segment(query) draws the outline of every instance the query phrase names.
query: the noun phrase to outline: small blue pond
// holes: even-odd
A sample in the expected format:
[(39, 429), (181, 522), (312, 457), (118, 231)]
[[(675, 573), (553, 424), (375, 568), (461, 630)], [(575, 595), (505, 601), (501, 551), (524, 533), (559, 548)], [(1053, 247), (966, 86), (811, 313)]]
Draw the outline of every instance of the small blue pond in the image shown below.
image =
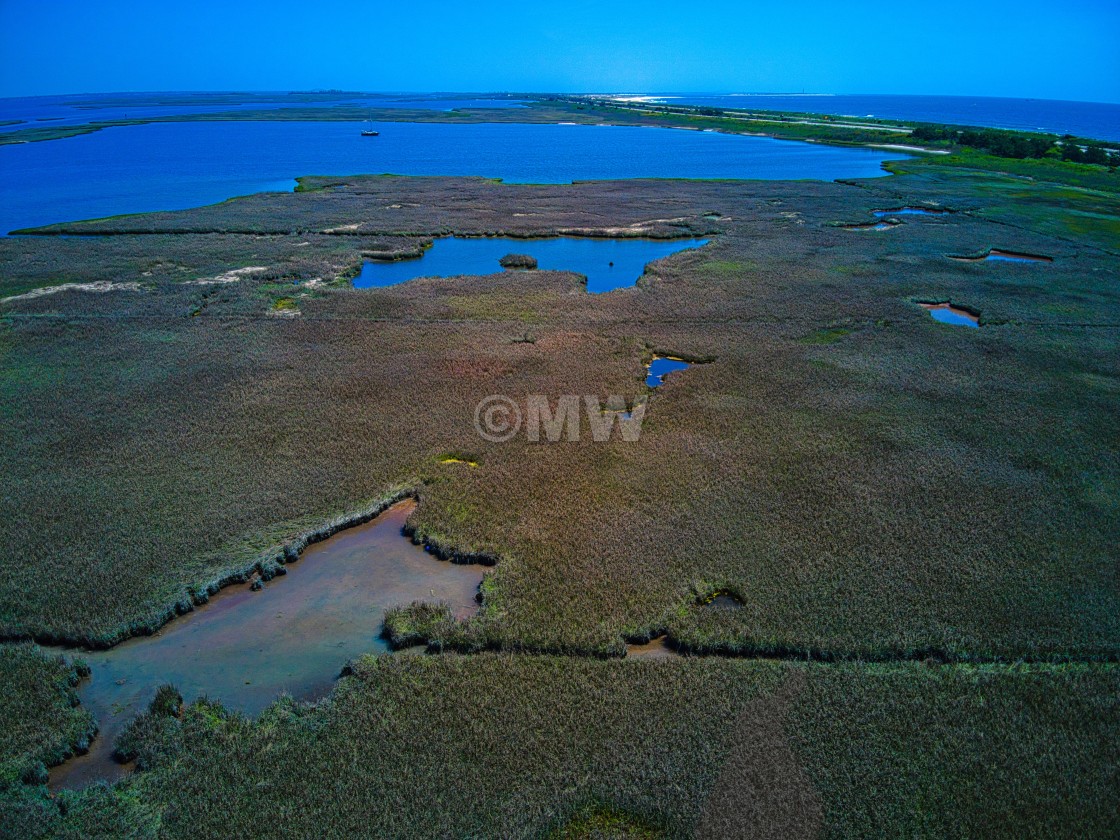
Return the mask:
[(955, 307), (947, 303), (935, 304), (922, 303), (921, 306), (926, 309), (935, 320), (942, 323), (973, 328), (979, 328), (979, 317), (967, 310)]
[(910, 207), (904, 207), (896, 209), (873, 211), (873, 215), (879, 218), (910, 215), (943, 215), (949, 212), (945, 210)]
[(689, 364), (677, 359), (662, 357), (655, 357), (648, 366), (648, 371), (646, 381), (647, 387), (656, 387), (663, 384), (665, 376), (669, 373), (689, 368)]
[(1006, 251), (998, 249), (992, 249), (985, 254), (977, 257), (951, 257), (955, 260), (965, 262), (977, 262), (986, 261), (1024, 263), (1053, 263), (1053, 258), (1048, 256)]
[(996, 250), (991, 250), (984, 259), (991, 261), (1013, 262), (1026, 263), (1052, 262), (1051, 258), (1047, 257)]
[(562, 237), (543, 239), (518, 239), (505, 237), (468, 238), (450, 237), (437, 239), (421, 258), (396, 261), (366, 261), (353, 285), (360, 288), (391, 286), (421, 277), (440, 277), (495, 274), (503, 271), (498, 261), (508, 253), (525, 254), (537, 259), (539, 269), (572, 271), (586, 276), (588, 293), (601, 293), (634, 285), (649, 263), (682, 250), (700, 247), (708, 242), (702, 239), (673, 240), (627, 239), (605, 239)]

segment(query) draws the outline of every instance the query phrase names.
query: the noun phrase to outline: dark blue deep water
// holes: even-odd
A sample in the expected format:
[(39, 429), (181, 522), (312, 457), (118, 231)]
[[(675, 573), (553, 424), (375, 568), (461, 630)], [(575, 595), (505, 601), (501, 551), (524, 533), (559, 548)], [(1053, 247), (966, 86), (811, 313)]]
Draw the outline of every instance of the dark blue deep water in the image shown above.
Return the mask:
[(1120, 141), (1120, 104), (982, 97), (886, 95), (696, 94), (658, 95), (658, 101), (733, 109), (786, 111), (965, 125), (1074, 135), (1103, 140)]
[(432, 247), (421, 258), (391, 262), (367, 261), (353, 285), (360, 288), (392, 286), (418, 277), (494, 274), (503, 270), (498, 262), (506, 253), (527, 254), (538, 259), (538, 269), (571, 271), (587, 276), (587, 292), (600, 293), (634, 285), (648, 263), (684, 249), (703, 246), (708, 240), (696, 239), (670, 241), (643, 239), (598, 239), (565, 237), (526, 240), (499, 237), (477, 238), (448, 237), (435, 240)]
[(118, 127), (63, 140), (0, 146), (0, 232), (49, 223), (145, 211), (183, 209), (260, 191), (293, 189), (295, 176), (318, 174), (472, 175), (499, 178), (512, 182), (566, 183), (574, 180), (640, 178), (827, 179), (883, 176), (882, 160), (905, 156), (883, 151), (672, 129), (567, 125), (378, 123), (379, 138), (360, 137), (361, 122), (186, 122)]

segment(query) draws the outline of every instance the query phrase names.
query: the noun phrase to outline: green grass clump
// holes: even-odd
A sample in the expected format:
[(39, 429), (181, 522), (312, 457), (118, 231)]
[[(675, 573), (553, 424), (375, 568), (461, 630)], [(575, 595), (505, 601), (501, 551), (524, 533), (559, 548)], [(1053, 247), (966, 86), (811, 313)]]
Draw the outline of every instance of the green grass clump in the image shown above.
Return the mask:
[(274, 311), (281, 312), (298, 311), (298, 307), (296, 302), (293, 298), (287, 297), (280, 297), (274, 300), (270, 308)]
[(182, 710), (183, 698), (174, 686), (164, 685), (159, 687), (147, 710), (133, 719), (114, 744), (114, 757), (122, 763), (135, 762), (136, 769), (145, 770), (154, 767), (158, 762), (173, 759)]
[(384, 634), (393, 649), (399, 649), (410, 646), (429, 643), (430, 640), (445, 640), (453, 630), (455, 622), (450, 606), (445, 603), (435, 603), (416, 601), (409, 605), (390, 609), (386, 614), (384, 622)]
[(833, 343), (854, 332), (851, 328), (843, 327), (831, 327), (818, 330), (801, 339), (802, 343), (812, 345), (821, 345)]

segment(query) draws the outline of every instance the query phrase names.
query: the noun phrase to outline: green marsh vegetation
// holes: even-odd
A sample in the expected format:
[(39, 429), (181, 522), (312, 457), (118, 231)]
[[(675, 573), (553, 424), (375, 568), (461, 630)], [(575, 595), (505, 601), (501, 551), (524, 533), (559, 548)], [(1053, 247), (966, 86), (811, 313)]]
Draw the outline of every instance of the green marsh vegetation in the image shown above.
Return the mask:
[[(403, 484), (420, 488), (415, 529), (438, 544), (497, 557), (494, 600), (476, 620), (485, 639), (517, 648), (616, 653), (625, 639), (662, 629), (690, 604), (694, 588), (735, 583), (747, 606), (723, 641), (887, 658), (933, 648), (952, 658), (1112, 658), (1117, 628), (1108, 573), (1116, 511), (1100, 502), (1112, 468), (1113, 391), (1084, 384), (1116, 378), (1110, 253), (986, 219), (984, 188), (944, 195), (935, 176), (913, 175), (860, 186), (637, 182), (524, 188), (477, 180), (356, 178), (329, 190), (252, 197), (198, 210), (81, 224), (83, 232), (149, 226), (150, 233), (66, 239), (21, 236), (2, 243), (21, 288), (58, 281), (52, 266), (65, 261), (72, 273), (147, 283), (145, 292), (64, 293), (5, 303), (5, 470), (13, 479), (6, 537), (23, 561), (6, 565), (2, 617), (6, 633), (101, 644), (161, 622), (234, 569), (250, 567), (287, 537)], [(577, 277), (557, 272), (420, 280), (391, 289), (351, 291), (343, 278), (376, 233), (378, 248), (395, 248), (382, 219), (411, 230), (398, 246), (446, 232), (536, 234), (595, 224), (593, 213), (610, 212), (612, 225), (682, 217), (662, 234), (715, 236), (712, 246), (658, 262), (639, 287), (583, 301)], [(489, 393), (636, 393), (650, 352), (663, 347), (713, 360), (674, 378), (654, 395), (639, 444), (487, 445), (476, 438), (470, 412)], [(886, 207), (920, 203), (934, 193), (964, 212), (906, 223), (896, 237), (857, 237), (829, 226)], [(947, 299), (983, 312), (991, 327), (969, 337), (933, 324), (915, 300)], [(1056, 257), (1046, 266), (967, 264), (946, 257), (995, 247)], [(196, 317), (187, 317), (207, 289), (178, 279), (220, 275), (218, 261), (265, 269), (220, 285)], [(437, 459), (449, 450), (477, 453), (479, 469), (447, 470)], [(156, 248), (175, 279), (143, 278), (144, 251)], [(300, 315), (281, 322), (267, 313), (283, 297), (296, 302)], [(358, 217), (371, 231), (324, 236)], [(219, 234), (238, 216), (258, 234)], [(1062, 440), (1039, 446), (1054, 423), (1066, 430)], [(517, 216), (531, 195), (535, 217)], [(520, 341), (530, 317), (535, 342)], [(824, 330), (831, 342), (804, 342)], [(716, 206), (723, 222), (703, 219)]]
[(1118, 673), (1102, 666), (934, 667), (920, 663), (837, 666), (695, 658), (647, 661), (602, 661), (563, 657), (442, 655), (358, 659), (328, 702), (312, 708), (281, 700), (253, 722), (206, 699), (187, 705), (177, 714), (153, 709), (133, 730), (151, 764), (112, 790), (97, 787), (63, 796), (64, 808), (24, 787), (6, 810), (12, 829), (43, 826), (40, 836), (85, 835), (106, 824), (131, 836), (188, 837), (256, 836), (265, 825), (271, 837), (573, 836), (586, 829), (626, 829), (641, 837), (830, 836), (1107, 836), (1117, 816)]
[[(259, 195), (194, 210), (55, 226), (44, 233), (107, 234), (75, 238), (41, 235), (0, 240), (0, 298), (70, 282), (139, 283), (139, 291), (68, 291), (0, 303), (0, 466), (8, 480), (0, 505), (0, 628), (6, 636), (102, 645), (155, 628), (225, 580), (273, 557), (289, 539), (401, 487), (420, 496), (410, 528), (441, 550), (494, 557), (478, 616), (458, 623), (438, 608), (401, 606), (388, 623), (403, 643), (427, 641), (443, 655), (357, 661), (328, 701), (310, 708), (282, 700), (254, 722), (223, 711), (218, 698), (144, 718), (124, 747), (147, 767), (120, 785), (49, 800), (31, 776), (4, 791), (4, 818), (24, 836), (107, 831), (215, 836), (272, 824), (278, 833), (539, 836), (597, 823), (674, 836), (727, 835), (727, 819), (755, 820), (780, 834), (856, 835), (870, 824), (886, 835), (1107, 835), (1117, 819), (1118, 494), (1118, 405), (1116, 197), (1102, 169), (1087, 187), (1080, 164), (1043, 160), (1048, 176), (1027, 182), (1019, 173), (949, 156), (901, 162), (896, 177), (844, 184), (644, 181), (525, 187), (474, 179), (356, 177), (304, 179), (301, 193)], [(365, 253), (405, 253), (439, 235), (541, 235), (631, 226), (659, 237), (707, 236), (711, 245), (655, 263), (637, 287), (589, 298), (574, 275), (548, 271), (420, 280), (381, 290), (348, 287)], [(640, 394), (649, 355), (665, 349), (703, 360), (655, 389), (638, 443), (489, 444), (474, 434), (473, 407), (488, 394)], [(40, 702), (64, 668), (38, 660), (3, 671), (16, 710)], [(647, 662), (620, 660), (626, 642), (668, 633), (671, 643), (698, 652), (780, 657), (784, 662), (697, 656)], [(834, 225), (870, 220), (875, 210), (935, 203), (956, 213), (907, 220), (888, 235), (854, 235)], [(81, 728), (45, 724), (3, 755), (53, 761)], [(985, 329), (965, 331), (934, 323), (919, 300), (948, 300), (984, 312)], [(963, 263), (947, 258), (994, 248), (1054, 257), (1048, 265)], [(742, 607), (710, 611), (699, 601), (726, 589)], [(281, 319), (268, 314), (279, 299), (293, 300), (300, 315)], [(447, 453), (469, 453), (474, 469), (441, 464)], [(760, 790), (749, 808), (734, 791)]]

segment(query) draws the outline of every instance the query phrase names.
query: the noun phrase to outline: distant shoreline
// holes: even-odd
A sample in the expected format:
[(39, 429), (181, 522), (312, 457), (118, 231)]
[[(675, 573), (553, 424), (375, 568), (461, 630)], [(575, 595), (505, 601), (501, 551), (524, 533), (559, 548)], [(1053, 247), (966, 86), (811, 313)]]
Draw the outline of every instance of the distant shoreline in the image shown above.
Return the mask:
[[(311, 102), (303, 105), (279, 107), (279, 102), (262, 101), (262, 108), (158, 115), (92, 121), (73, 125), (34, 125), (0, 133), (0, 145), (66, 139), (110, 128), (164, 122), (225, 121), (347, 121), (462, 123), (500, 122), (647, 125), (670, 127), (699, 127), (728, 133), (762, 135), (782, 139), (897, 149), (901, 151), (943, 154), (945, 150), (916, 143), (894, 143), (912, 131), (915, 121), (880, 118), (855, 118), (840, 115), (747, 108), (715, 108), (698, 105), (661, 102), (662, 97), (640, 95), (604, 96), (544, 94), (519, 94), (507, 97), (528, 103), (525, 107), (472, 107), (448, 110), (359, 106), (343, 100), (336, 104)], [(234, 106), (245, 103), (230, 100), (229, 94), (213, 94), (220, 104)], [(1092, 142), (1120, 148), (1120, 142), (1078, 138), (1078, 142)], [(947, 123), (922, 123), (961, 130), (977, 128)], [(193, 95), (192, 103), (205, 107), (206, 95)], [(493, 99), (495, 95), (473, 95), (471, 100)], [(93, 110), (97, 99), (81, 106)], [(693, 125), (681, 125), (682, 117)], [(104, 100), (119, 105), (117, 98)]]

